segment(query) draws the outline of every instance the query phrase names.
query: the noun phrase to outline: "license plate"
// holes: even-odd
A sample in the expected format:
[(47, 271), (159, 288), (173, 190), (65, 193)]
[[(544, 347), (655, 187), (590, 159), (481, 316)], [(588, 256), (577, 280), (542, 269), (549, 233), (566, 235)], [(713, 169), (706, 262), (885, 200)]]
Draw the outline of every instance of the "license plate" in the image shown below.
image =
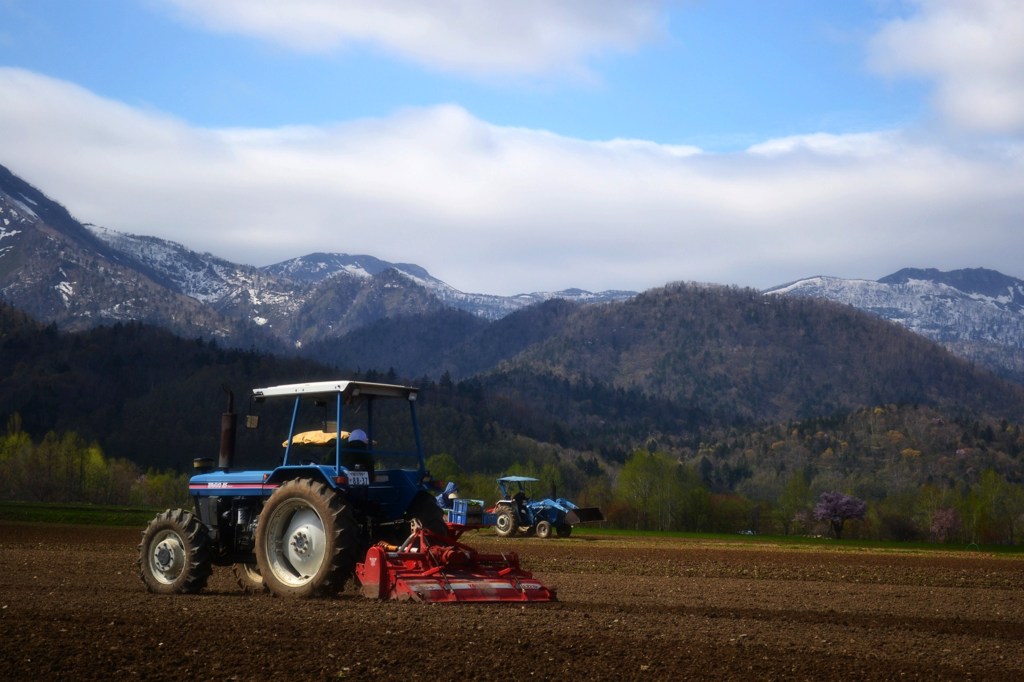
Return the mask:
[(350, 471), (348, 474), (349, 485), (354, 486), (369, 486), (370, 482), (369, 476), (369, 472), (363, 471)]

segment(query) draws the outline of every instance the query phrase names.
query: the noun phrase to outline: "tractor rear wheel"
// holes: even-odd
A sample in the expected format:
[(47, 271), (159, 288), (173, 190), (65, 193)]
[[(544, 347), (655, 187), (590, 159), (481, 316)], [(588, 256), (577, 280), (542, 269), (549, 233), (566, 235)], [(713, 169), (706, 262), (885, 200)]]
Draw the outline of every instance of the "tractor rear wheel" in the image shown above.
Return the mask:
[(197, 593), (205, 587), (212, 570), (207, 529), (191, 512), (180, 509), (162, 511), (149, 523), (143, 534), (137, 562), (140, 576), (148, 591), (160, 594), (174, 594)]
[(282, 484), (267, 501), (260, 515), (256, 533), (256, 556), (259, 570), (268, 589), (277, 596), (303, 598), (317, 596), (329, 596), (341, 591), (345, 582), (354, 573), (359, 535), (355, 517), (344, 496), (322, 482), (309, 479), (296, 479)]
[(542, 520), (537, 522), (535, 529), (536, 536), (542, 539), (546, 539), (551, 536), (552, 526), (547, 520)]
[(503, 504), (495, 508), (496, 515), (495, 530), (498, 536), (503, 537), (508, 537), (516, 535), (519, 529), (512, 508)]
[(257, 563), (253, 562), (246, 563), (237, 563), (233, 564), (232, 569), (236, 582), (243, 592), (247, 594), (252, 594), (266, 592), (268, 590)]

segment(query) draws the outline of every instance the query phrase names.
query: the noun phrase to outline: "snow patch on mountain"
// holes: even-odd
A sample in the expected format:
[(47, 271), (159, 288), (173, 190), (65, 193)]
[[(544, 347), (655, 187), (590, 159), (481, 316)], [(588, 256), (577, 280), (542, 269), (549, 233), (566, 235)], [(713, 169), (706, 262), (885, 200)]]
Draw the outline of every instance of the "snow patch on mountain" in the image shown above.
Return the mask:
[(88, 224), (87, 228), (109, 246), (159, 274), (179, 292), (205, 303), (214, 303), (233, 292), (241, 282), (234, 265), (208, 254), (199, 254), (178, 243), (153, 237), (142, 237)]
[(28, 202), (34, 205), (37, 203), (22, 194), (21, 197), (24, 201), (15, 198), (9, 195), (8, 196), (10, 202), (20, 213), (20, 218), (28, 220), (38, 220), (38, 216), (34, 210), (28, 206), (25, 202)]
[(374, 277), (388, 270), (394, 270), (411, 283), (423, 287), (446, 305), (489, 320), (497, 320), (525, 307), (554, 298), (561, 298), (584, 303), (595, 303), (626, 299), (635, 296), (637, 292), (621, 291), (609, 291), (596, 294), (579, 289), (571, 289), (560, 292), (543, 292), (505, 296), (463, 292), (434, 277), (425, 269), (415, 264), (386, 262), (369, 255), (353, 255), (338, 253), (315, 253), (268, 266), (264, 270), (271, 274), (286, 276), (296, 281), (315, 283), (343, 274), (358, 277)]
[(1016, 374), (1024, 367), (1024, 282), (994, 271), (979, 268), (943, 272), (936, 270), (905, 269), (877, 281), (819, 276), (811, 277), (764, 291), (769, 295), (801, 296), (823, 299), (845, 304), (894, 322), (943, 345), (959, 355)]
[(13, 224), (21, 224), (38, 220), (36, 213), (22, 202), (7, 194), (0, 193), (0, 232), (8, 228)]
[(827, 299), (852, 306), (898, 323), (914, 331), (940, 342), (957, 341), (983, 341), (1024, 348), (1024, 281), (1009, 279), (1004, 289), (998, 293), (957, 287), (935, 279), (912, 276), (876, 281), (817, 276), (768, 290), (766, 294), (802, 296)]
[[(0, 259), (13, 250), (14, 238), (23, 233), (23, 229), (19, 229), (15, 226), (23, 226), (30, 221), (38, 219), (35, 213), (21, 202), (7, 194), (0, 192)], [(8, 240), (5, 244), (3, 240)]]
[[(278, 327), (314, 302), (313, 298), (334, 280), (369, 286), (375, 278), (392, 271), (411, 286), (422, 287), (444, 305), (465, 311), (488, 320), (496, 320), (525, 307), (554, 298), (562, 298), (581, 303), (597, 303), (628, 299), (637, 294), (627, 291), (612, 291), (593, 293), (579, 289), (503, 296), (462, 292), (434, 277), (425, 269), (415, 264), (387, 262), (372, 256), (337, 253), (313, 253), (260, 268), (232, 263), (207, 253), (197, 253), (178, 243), (153, 237), (142, 237), (92, 225), (85, 225), (89, 230), (114, 250), (144, 267), (158, 279), (178, 292), (225, 312), (231, 310), (258, 327)], [(397, 289), (399, 285), (389, 281), (384, 288)]]

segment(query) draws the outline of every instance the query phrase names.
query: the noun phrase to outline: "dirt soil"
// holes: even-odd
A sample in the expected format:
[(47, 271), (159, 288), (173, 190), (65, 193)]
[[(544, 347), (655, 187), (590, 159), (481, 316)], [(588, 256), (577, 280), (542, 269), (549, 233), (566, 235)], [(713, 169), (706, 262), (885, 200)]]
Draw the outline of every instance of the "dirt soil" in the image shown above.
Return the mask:
[(1024, 679), (1024, 557), (1002, 557), (976, 552), (931, 552), (788, 548), (748, 541), (722, 542), (589, 536), (580, 528), (571, 539), (497, 538), (484, 532), (468, 533), (465, 542), (483, 551), (515, 549), (535, 576), (558, 590), (559, 603), (523, 605), (433, 605), (366, 600), (352, 589), (331, 600), (292, 601), (265, 595), (243, 595), (229, 568), (216, 568), (206, 591), (194, 596), (157, 596), (147, 593), (136, 572), (136, 546), (142, 530), (0, 523), (0, 680), (100, 679), (189, 680), (504, 680), (814, 680), (836, 679), (995, 680)]

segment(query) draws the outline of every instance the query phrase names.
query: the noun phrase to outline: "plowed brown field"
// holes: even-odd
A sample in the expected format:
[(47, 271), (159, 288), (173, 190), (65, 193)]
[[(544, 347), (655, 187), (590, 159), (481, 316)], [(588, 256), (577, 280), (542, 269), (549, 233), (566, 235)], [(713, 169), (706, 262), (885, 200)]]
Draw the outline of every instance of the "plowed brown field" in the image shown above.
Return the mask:
[(839, 679), (1024, 680), (1024, 558), (983, 554), (790, 548), (767, 544), (589, 536), (584, 531), (569, 539), (500, 539), (479, 532), (464, 539), (479, 550), (514, 547), (526, 568), (559, 591), (558, 603), (527, 605), (434, 605), (370, 601), (351, 591), (331, 600), (295, 601), (239, 592), (229, 568), (218, 568), (201, 595), (165, 597), (148, 594), (135, 572), (136, 546), (142, 530), (0, 523), (0, 678), (14, 680), (100, 679), (187, 680), (526, 680)]

